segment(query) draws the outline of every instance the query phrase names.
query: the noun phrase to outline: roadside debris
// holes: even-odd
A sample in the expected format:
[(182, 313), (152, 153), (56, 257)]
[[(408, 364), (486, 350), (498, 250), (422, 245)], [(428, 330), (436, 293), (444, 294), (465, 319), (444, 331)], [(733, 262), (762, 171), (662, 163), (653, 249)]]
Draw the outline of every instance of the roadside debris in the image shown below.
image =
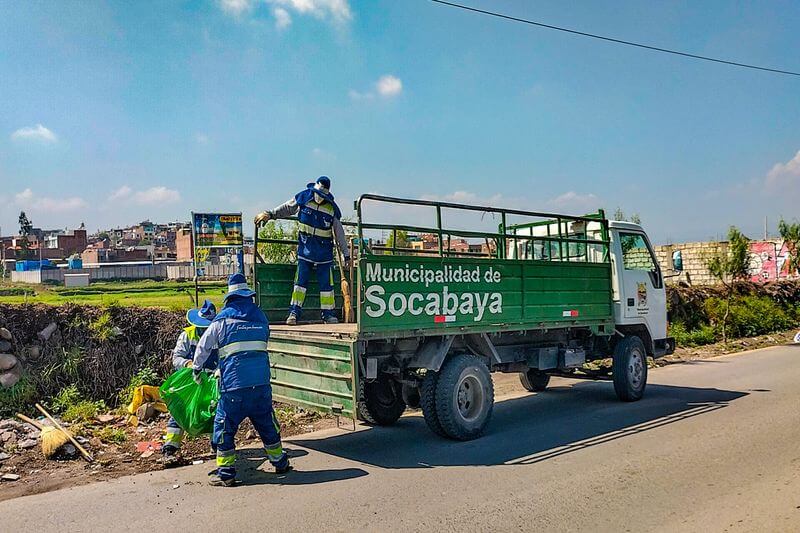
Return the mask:
[(20, 475), (10, 473), (6, 473), (1, 475), (0, 478), (3, 481), (16, 481), (20, 479)]
[(22, 363), (14, 349), (14, 341), (13, 336), (9, 330), (4, 327), (0, 329), (0, 386), (7, 388), (11, 388), (21, 379), (23, 370)]

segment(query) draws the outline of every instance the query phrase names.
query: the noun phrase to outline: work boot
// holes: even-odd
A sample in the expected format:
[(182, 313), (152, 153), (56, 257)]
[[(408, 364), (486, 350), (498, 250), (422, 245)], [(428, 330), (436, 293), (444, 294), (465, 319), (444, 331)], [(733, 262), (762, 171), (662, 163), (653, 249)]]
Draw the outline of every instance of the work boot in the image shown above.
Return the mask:
[(217, 473), (214, 473), (209, 475), (208, 481), (211, 486), (226, 487), (232, 487), (238, 485), (238, 480), (235, 478), (230, 478), (224, 479), (220, 477)]
[(178, 448), (171, 446), (163, 446), (162, 451), (162, 457), (161, 461), (164, 467), (167, 468), (178, 466), (180, 460), (177, 454), (178, 452)]
[(293, 470), (293, 468), (287, 461), (287, 463), (284, 467), (280, 468), (276, 467), (275, 470), (276, 474), (285, 474)]
[(331, 316), (324, 316), (322, 320), (323, 320), (324, 323), (329, 324), (338, 324), (339, 320), (334, 316), (330, 315)]
[(286, 321), (286, 325), (290, 326), (294, 326), (297, 325), (297, 315), (294, 313), (290, 313)]

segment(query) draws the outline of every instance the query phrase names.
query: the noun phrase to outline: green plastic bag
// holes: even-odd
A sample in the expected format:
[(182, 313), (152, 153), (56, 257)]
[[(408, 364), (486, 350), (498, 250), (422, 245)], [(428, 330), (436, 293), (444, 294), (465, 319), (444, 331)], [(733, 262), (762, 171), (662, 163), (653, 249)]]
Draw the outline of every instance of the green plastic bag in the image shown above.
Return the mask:
[(183, 368), (172, 374), (160, 387), (160, 393), (170, 412), (178, 424), (188, 435), (192, 437), (212, 432), (216, 408), (219, 398), (219, 393), (217, 379), (206, 372), (202, 372), (200, 385), (194, 382), (192, 368)]

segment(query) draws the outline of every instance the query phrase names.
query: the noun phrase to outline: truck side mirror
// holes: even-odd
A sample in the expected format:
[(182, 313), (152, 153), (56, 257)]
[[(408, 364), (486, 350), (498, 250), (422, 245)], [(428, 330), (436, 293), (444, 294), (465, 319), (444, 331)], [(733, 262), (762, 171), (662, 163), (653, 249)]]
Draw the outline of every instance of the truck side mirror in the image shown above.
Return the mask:
[(675, 250), (672, 254), (672, 260), (673, 270), (679, 272), (683, 272), (683, 267), (682, 252), (679, 250)]

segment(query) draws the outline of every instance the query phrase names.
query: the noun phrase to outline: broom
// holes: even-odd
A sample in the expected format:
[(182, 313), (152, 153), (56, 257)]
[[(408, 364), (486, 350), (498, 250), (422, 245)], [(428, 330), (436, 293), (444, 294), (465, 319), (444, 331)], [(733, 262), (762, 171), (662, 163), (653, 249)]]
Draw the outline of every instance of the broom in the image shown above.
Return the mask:
[(17, 413), (16, 416), (25, 422), (35, 427), (40, 431), (41, 445), (42, 451), (45, 457), (49, 459), (56, 455), (61, 448), (71, 440), (66, 434), (51, 426), (44, 426), (37, 421), (29, 418), (24, 415)]
[(351, 297), (350, 286), (344, 271), (343, 264), (340, 254), (337, 253), (336, 256), (341, 278), (341, 290), (343, 298), (343, 323), (353, 323), (352, 317), (353, 311)]

